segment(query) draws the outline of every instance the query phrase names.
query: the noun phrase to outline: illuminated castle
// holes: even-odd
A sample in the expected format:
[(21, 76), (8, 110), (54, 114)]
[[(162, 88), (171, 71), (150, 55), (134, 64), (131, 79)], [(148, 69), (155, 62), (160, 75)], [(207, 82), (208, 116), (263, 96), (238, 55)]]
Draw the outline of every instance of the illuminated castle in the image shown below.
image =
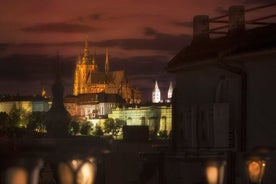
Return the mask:
[(126, 102), (131, 104), (136, 102), (136, 104), (141, 102), (141, 97), (140, 93), (137, 89), (131, 88), (126, 78), (124, 70), (114, 71), (110, 71), (109, 62), (108, 50), (106, 48), (106, 53), (105, 66), (104, 71), (100, 71), (97, 64), (95, 60), (95, 56), (91, 56), (89, 53), (88, 42), (87, 38), (85, 42), (84, 53), (80, 55), (77, 60), (75, 71), (74, 80), (73, 94), (77, 96), (77, 95), (82, 94), (94, 94), (98, 93), (113, 94), (117, 94), (121, 96)]

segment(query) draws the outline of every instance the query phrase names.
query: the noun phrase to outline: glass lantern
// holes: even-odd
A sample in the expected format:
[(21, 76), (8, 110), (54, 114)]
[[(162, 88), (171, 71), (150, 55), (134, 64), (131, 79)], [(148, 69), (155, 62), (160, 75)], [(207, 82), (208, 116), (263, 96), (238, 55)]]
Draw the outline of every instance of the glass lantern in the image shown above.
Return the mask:
[(266, 165), (265, 161), (259, 157), (255, 157), (248, 159), (246, 162), (246, 168), (247, 172), (250, 182), (256, 184), (260, 184), (263, 177)]
[(206, 165), (205, 171), (206, 177), (208, 184), (222, 184), (224, 179), (224, 171), (226, 163), (225, 161), (208, 161)]
[(94, 184), (97, 168), (96, 163), (96, 159), (93, 157), (86, 159), (73, 159), (66, 162), (61, 162), (58, 167), (58, 171), (60, 179), (61, 184)]

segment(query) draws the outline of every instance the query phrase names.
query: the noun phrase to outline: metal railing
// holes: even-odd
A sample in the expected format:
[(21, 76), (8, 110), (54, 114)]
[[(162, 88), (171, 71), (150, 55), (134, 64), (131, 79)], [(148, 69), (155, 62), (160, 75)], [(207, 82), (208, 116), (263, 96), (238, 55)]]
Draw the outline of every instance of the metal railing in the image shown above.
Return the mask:
[[(254, 12), (254, 13), (259, 10), (271, 8), (276, 8), (276, 3), (271, 3), (265, 5), (249, 8), (244, 10), (245, 16), (245, 26), (248, 25), (252, 26), (251, 27), (251, 29), (256, 27), (258, 26), (265, 26), (271, 24), (271, 22), (267, 21), (263, 21), (266, 20), (271, 19), (276, 17), (276, 14), (271, 14), (264, 16), (263, 16), (249, 20), (246, 20), (246, 16), (250, 13)], [(229, 20), (225, 20), (229, 17), (229, 13), (227, 13), (225, 14), (220, 16), (214, 17), (209, 19), (209, 24), (212, 26), (214, 26), (213, 28), (209, 29), (209, 33), (212, 34), (227, 34), (228, 32), (227, 28), (229, 28)], [(221, 25), (215, 26), (213, 24), (224, 24), (226, 25)], [(244, 28), (248, 29), (249, 26)], [(253, 24), (255, 27), (252, 27)]]

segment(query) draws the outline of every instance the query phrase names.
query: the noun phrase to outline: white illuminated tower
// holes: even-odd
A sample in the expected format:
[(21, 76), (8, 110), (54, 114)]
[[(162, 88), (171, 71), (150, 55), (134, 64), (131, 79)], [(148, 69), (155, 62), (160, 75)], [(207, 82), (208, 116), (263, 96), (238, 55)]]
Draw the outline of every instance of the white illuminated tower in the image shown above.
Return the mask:
[(172, 82), (170, 82), (168, 92), (168, 96), (167, 97), (170, 102), (172, 97), (173, 91), (173, 89)]
[(152, 93), (152, 103), (160, 103), (161, 99), (161, 95), (160, 90), (158, 86), (158, 82), (156, 81), (155, 80), (155, 85), (154, 89)]

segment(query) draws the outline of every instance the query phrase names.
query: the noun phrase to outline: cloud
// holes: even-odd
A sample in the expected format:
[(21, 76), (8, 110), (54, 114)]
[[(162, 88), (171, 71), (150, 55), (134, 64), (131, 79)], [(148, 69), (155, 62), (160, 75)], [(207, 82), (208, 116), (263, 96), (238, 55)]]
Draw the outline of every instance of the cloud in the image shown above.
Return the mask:
[(90, 20), (100, 20), (102, 18), (102, 14), (92, 14), (88, 16)]
[(144, 30), (144, 35), (149, 36), (157, 35), (158, 34), (156, 30), (150, 27), (146, 27)]
[(217, 13), (220, 15), (223, 15), (228, 13), (228, 9), (227, 9), (224, 7), (219, 6), (219, 7), (216, 8), (215, 11)]
[[(168, 57), (160, 55), (155, 55), (153, 56), (139, 56), (124, 58), (112, 58), (111, 62), (110, 60), (111, 68), (118, 69), (124, 69), (127, 73), (131, 75), (143, 74), (148, 74), (165, 73), (166, 64), (168, 63), (169, 59)], [(153, 66), (154, 67), (149, 67), (149, 66)]]
[[(139, 52), (139, 50), (148, 52), (146, 53), (151, 55), (157, 52), (163, 52), (164, 55), (173, 54), (191, 42), (192, 38), (190, 35), (182, 34), (173, 34), (163, 33), (156, 30), (150, 27), (145, 27), (143, 31), (144, 38), (121, 38), (106, 40), (94, 41), (90, 41), (89, 44), (94, 47), (111, 48), (117, 48), (121, 50), (126, 52), (131, 51)], [(70, 52), (71, 56), (74, 48), (77, 53), (80, 49), (78, 48), (82, 48), (84, 44), (83, 40), (79, 41), (57, 42), (39, 42), (17, 43), (0, 43), (0, 51), (6, 55), (19, 53), (20, 54), (33, 54), (34, 51), (39, 54), (50, 54), (58, 50), (63, 50), (68, 56)], [(73, 52), (75, 56), (77, 54)], [(65, 51), (68, 50), (68, 52)]]
[(262, 1), (258, 0), (244, 0), (244, 3), (247, 4), (262, 4), (263, 5), (269, 3), (275, 3), (275, 0), (260, 0)]
[(9, 44), (7, 43), (0, 43), (0, 52), (3, 51), (4, 51), (8, 48)]
[(151, 36), (151, 38), (136, 38), (122, 39), (118, 39), (108, 40), (100, 42), (96, 42), (95, 45), (103, 47), (103, 46), (108, 47), (119, 47), (128, 50), (136, 49), (147, 50), (173, 51), (178, 50), (185, 46), (189, 44), (192, 38), (190, 35), (183, 34), (177, 35), (171, 34), (161, 33), (152, 28), (148, 27), (144, 29), (144, 35), (147, 36)]
[(95, 14), (91, 14), (86, 16), (81, 16), (76, 19), (81, 22), (90, 21), (98, 21), (102, 19), (103, 18), (103, 14), (97, 13), (93, 13)]
[[(39, 55), (12, 55), (5, 57), (0, 57), (0, 62), (1, 66), (0, 71), (0, 85), (8, 87), (0, 89), (0, 94), (3, 93), (20, 91), (21, 94), (31, 94), (39, 92), (44, 86), (50, 94), (50, 92), (55, 74), (54, 70), (57, 60), (57, 56)], [(131, 85), (139, 88), (144, 96), (150, 96), (155, 80), (158, 80), (161, 89), (165, 89), (168, 87), (169, 81), (173, 80), (173, 76), (166, 72), (166, 68), (169, 58), (161, 55), (156, 55), (152, 56), (140, 56), (124, 58), (116, 57), (110, 58), (110, 68), (112, 71), (117, 70), (124, 70), (126, 73)], [(64, 82), (65, 90), (65, 94), (71, 94), (72, 92), (73, 79), (75, 66), (75, 57), (60, 57), (61, 73)], [(97, 56), (96, 60), (100, 70), (103, 71), (105, 58), (104, 54)], [(10, 83), (10, 86), (7, 84)]]
[[(17, 93), (29, 95), (35, 94), (39, 93), (44, 86), (49, 95), (51, 92), (51, 87), (53, 83), (55, 76), (55, 68), (57, 60), (57, 56), (39, 55), (22, 55), (11, 55), (4, 57), (0, 57), (0, 65), (1, 63), (0, 72), (0, 86), (3, 86), (0, 89), (0, 94), (7, 93)], [(65, 89), (65, 94), (72, 94), (73, 74), (75, 64), (75, 58), (65, 57), (60, 57), (61, 73)]]
[(191, 21), (176, 21), (172, 23), (174, 24), (173, 25), (180, 27), (184, 27), (191, 28), (193, 27), (193, 22)]
[[(1, 66), (0, 71), (0, 81), (13, 80), (21, 81), (46, 80), (52, 79), (54, 75), (54, 68), (57, 61), (57, 56), (37, 55), (11, 55), (4, 57), (0, 57), (0, 62)], [(66, 77), (71, 77), (72, 73), (67, 71), (73, 71), (74, 66), (75, 62), (74, 62), (73, 58), (60, 58), (61, 68), (66, 70), (62, 70), (62, 74)]]
[[(77, 41), (79, 42), (57, 42), (43, 43), (39, 42), (41, 43), (26, 43), (16, 44), (16, 46), (23, 47), (37, 47), (35, 48), (40, 47), (53, 47), (58, 46), (62, 47), (69, 46), (79, 46), (84, 44), (84, 41), (80, 42), (82, 41)], [(90, 45), (93, 42), (89, 42)], [(11, 43), (10, 45), (12, 45)]]
[(28, 27), (22, 28), (21, 30), (25, 32), (38, 33), (84, 33), (96, 31), (97, 29), (94, 27), (84, 24), (68, 23), (61, 22), (57, 23), (52, 23), (38, 24)]

